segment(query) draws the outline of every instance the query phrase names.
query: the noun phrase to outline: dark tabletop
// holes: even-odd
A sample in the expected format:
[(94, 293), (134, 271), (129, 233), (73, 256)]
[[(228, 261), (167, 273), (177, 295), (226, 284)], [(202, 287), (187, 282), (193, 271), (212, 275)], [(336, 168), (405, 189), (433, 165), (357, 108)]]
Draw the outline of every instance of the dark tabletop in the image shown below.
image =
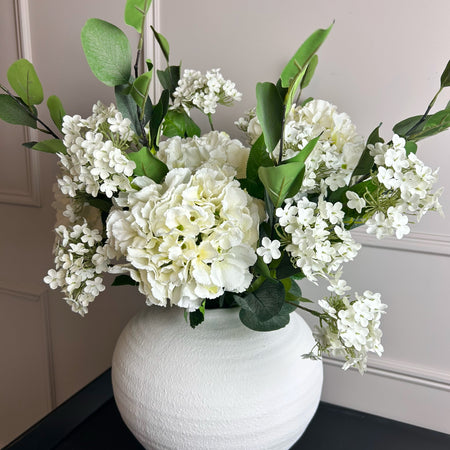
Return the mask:
[[(124, 425), (113, 399), (110, 370), (103, 374), (11, 443), (4, 449), (17, 450), (104, 450), (135, 450), (143, 448)], [(441, 433), (322, 402), (304, 435), (291, 449), (314, 450), (450, 450), (450, 435)]]

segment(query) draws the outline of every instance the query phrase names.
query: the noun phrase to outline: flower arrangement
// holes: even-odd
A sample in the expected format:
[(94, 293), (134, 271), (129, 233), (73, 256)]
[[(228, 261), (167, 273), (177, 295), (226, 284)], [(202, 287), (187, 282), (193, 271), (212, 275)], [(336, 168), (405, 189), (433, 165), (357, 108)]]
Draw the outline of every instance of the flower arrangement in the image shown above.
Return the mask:
[[(350, 231), (365, 224), (367, 232), (379, 238), (395, 235), (399, 239), (409, 233), (412, 220), (419, 220), (427, 211), (440, 211), (440, 189), (434, 189), (438, 174), (416, 156), (417, 142), (450, 127), (450, 108), (429, 114), (438, 94), (450, 84), (450, 62), (441, 76), (440, 88), (423, 115), (413, 116), (394, 125), (392, 138), (385, 142), (379, 135), (379, 126), (364, 141), (347, 115), (325, 100), (301, 97), (318, 64), (317, 52), (333, 27), (314, 31), (285, 66), (277, 83), (265, 82), (256, 85), (257, 105), (235, 123), (247, 136), (245, 144), (214, 128), (212, 117), (219, 105), (230, 106), (242, 98), (234, 83), (224, 78), (218, 68), (204, 73), (169, 64), (169, 45), (164, 35), (152, 29), (168, 67), (156, 71), (161, 88), (159, 98), (149, 98), (154, 69), (151, 61), (142, 62), (143, 25), (151, 0), (126, 0), (125, 22), (136, 29), (140, 36), (134, 68), (129, 43), (123, 31), (100, 19), (89, 19), (80, 34), (85, 55), (95, 77), (115, 90), (116, 105), (94, 104), (91, 117), (67, 116), (57, 96), (49, 96), (47, 105), (56, 130), (39, 119), (37, 107), (44, 99), (41, 85), (32, 63), (23, 59), (12, 64), (7, 73), (11, 90), (0, 84), (0, 118), (10, 123), (32, 127), (50, 135), (51, 139), (23, 144), (27, 147), (57, 155), (61, 172), (54, 190), (57, 215), (54, 267), (43, 280), (53, 289), (60, 289), (74, 312), (85, 315), (91, 302), (105, 289), (103, 274), (117, 274), (113, 285), (135, 284), (149, 305), (182, 307), (191, 326), (196, 327), (205, 319), (205, 310), (214, 307), (239, 307), (241, 323), (256, 331), (271, 331), (285, 326), (296, 308), (317, 316), (316, 346), (308, 357), (334, 354), (345, 358), (344, 369), (355, 365), (362, 373), (366, 366), (368, 352), (382, 353), (380, 319), (386, 307), (379, 295), (368, 290), (352, 296), (342, 273), (343, 264), (356, 258), (360, 247)], [(297, 281), (304, 279), (316, 284), (320, 278), (328, 281), (329, 296), (314, 302), (303, 297)], [(207, 115), (212, 130), (204, 134), (190, 115), (193, 108)]]

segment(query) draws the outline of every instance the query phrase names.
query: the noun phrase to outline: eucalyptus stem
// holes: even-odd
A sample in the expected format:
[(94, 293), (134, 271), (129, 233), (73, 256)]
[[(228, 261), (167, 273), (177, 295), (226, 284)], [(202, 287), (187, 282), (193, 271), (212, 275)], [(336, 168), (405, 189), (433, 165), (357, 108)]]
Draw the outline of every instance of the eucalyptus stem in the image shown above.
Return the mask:
[(285, 302), (287, 303), (298, 308), (308, 312), (315, 316), (320, 317), (322, 316), (322, 314), (316, 311), (306, 307), (300, 305), (293, 302), (287, 301)]
[(37, 114), (34, 114), (31, 109), (21, 102), (5, 87), (1, 84), (0, 83), (0, 88), (18, 104), (20, 108), (24, 110), (32, 119), (37, 121), (39, 123), (44, 127), (46, 131), (42, 130), (39, 131), (47, 132), (46, 133), (51, 135), (56, 139), (60, 139), (60, 137), (49, 128), (51, 127), (48, 126), (42, 121), (38, 118)]

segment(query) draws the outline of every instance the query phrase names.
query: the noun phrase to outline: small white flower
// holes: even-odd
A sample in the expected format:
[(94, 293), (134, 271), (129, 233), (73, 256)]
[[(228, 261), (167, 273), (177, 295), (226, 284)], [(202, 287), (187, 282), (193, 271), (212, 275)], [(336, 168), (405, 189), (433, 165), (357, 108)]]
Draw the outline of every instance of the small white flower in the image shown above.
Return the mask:
[(276, 240), (271, 241), (268, 237), (263, 237), (261, 243), (263, 245), (256, 250), (257, 254), (263, 258), (263, 260), (266, 264), (270, 264), (273, 259), (278, 259), (281, 257), (281, 253), (279, 249), (280, 245), (280, 241)]
[(346, 196), (349, 201), (348, 201), (347, 205), (350, 209), (354, 209), (359, 213), (361, 213), (362, 209), (366, 206), (366, 202), (363, 197), (362, 199), (356, 192), (350, 191), (346, 191)]

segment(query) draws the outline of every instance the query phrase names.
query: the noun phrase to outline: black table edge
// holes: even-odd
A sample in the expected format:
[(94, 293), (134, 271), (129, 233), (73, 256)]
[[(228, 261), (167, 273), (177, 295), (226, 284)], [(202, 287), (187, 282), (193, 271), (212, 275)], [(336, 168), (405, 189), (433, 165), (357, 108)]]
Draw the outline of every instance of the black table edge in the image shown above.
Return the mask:
[[(38, 450), (54, 448), (63, 441), (78, 427), (86, 421), (113, 398), (110, 368), (86, 386), (75, 394), (6, 446), (3, 450)], [(353, 430), (361, 425), (366, 426), (370, 423), (370, 429), (377, 430), (389, 430), (396, 435), (394, 441), (406, 436), (412, 439), (417, 436), (421, 442), (430, 442), (427, 450), (437, 448), (450, 449), (450, 435), (443, 433), (344, 407), (324, 402), (320, 402), (318, 410), (309, 427), (303, 436), (293, 448), (301, 448), (310, 438), (314, 439), (317, 432), (326, 431), (326, 421), (330, 426), (337, 416), (343, 418)]]

